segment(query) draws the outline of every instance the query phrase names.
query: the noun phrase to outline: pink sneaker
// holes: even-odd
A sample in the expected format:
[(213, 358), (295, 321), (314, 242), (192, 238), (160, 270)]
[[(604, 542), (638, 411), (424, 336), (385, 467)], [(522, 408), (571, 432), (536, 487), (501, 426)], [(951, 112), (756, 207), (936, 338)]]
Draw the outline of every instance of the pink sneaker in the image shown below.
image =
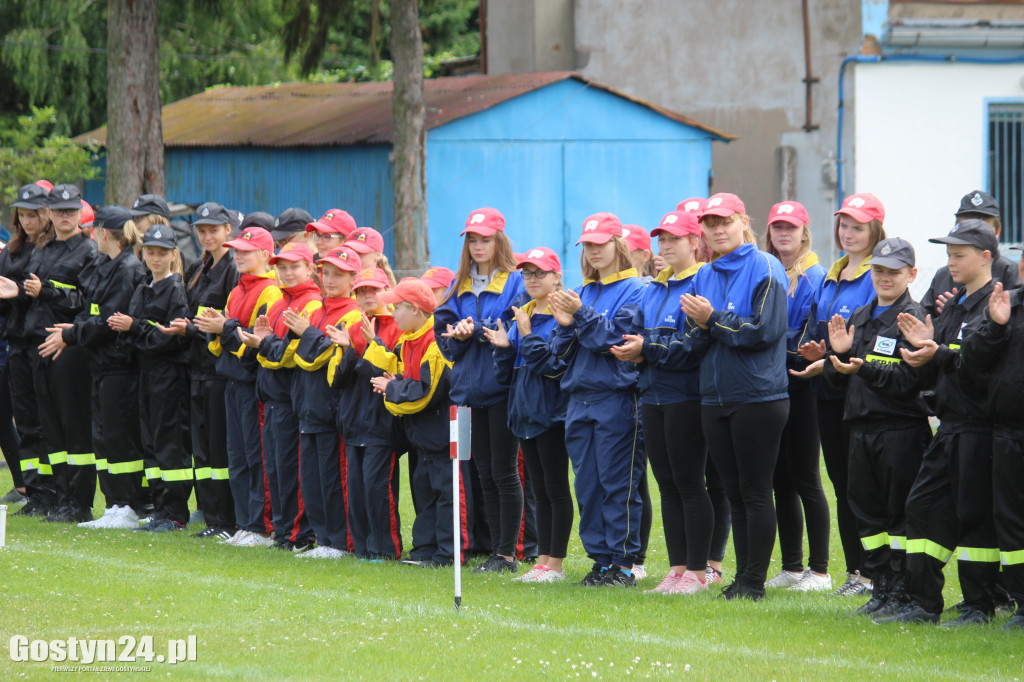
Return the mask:
[(659, 593), (668, 593), (673, 587), (684, 575), (671, 570), (659, 583), (655, 588), (649, 590), (645, 590), (644, 594)]
[(708, 590), (708, 585), (706, 581), (701, 579), (692, 571), (686, 571), (671, 588), (668, 593), (673, 595), (678, 594), (693, 594)]
[(705, 570), (705, 580), (709, 586), (710, 585), (718, 583), (722, 583), (722, 573), (708, 565)]

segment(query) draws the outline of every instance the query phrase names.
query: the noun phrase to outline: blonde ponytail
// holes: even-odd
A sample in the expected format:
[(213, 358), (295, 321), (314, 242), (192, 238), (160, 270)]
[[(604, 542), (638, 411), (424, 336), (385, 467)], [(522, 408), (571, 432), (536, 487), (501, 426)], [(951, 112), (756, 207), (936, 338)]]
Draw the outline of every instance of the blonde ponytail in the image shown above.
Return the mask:
[(382, 252), (376, 262), (377, 267), (381, 268), (386, 274), (392, 287), (396, 286), (396, 279), (386, 256)]

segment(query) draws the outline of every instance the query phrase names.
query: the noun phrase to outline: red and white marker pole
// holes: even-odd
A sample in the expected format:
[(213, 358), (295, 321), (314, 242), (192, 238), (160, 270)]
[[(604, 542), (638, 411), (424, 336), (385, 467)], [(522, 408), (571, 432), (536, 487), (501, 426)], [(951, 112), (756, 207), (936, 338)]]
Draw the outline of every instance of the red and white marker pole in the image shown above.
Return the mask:
[(461, 609), (461, 545), (462, 531), (461, 526), (460, 461), (470, 459), (470, 435), (471, 431), (470, 408), (451, 405), (450, 410), (450, 455), (452, 462), (453, 527), (454, 589), (454, 602), (456, 610)]

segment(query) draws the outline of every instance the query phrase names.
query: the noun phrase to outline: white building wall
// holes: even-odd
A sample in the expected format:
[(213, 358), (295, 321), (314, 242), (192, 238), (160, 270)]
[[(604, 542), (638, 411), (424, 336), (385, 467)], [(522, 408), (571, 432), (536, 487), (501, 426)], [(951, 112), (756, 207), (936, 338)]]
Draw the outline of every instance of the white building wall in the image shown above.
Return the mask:
[(936, 269), (945, 264), (945, 247), (928, 243), (927, 239), (949, 232), (961, 197), (972, 189), (985, 189), (986, 169), (987, 99), (1024, 99), (1024, 64), (1001, 65), (899, 62), (854, 64), (855, 98), (854, 186), (845, 188), (847, 193), (871, 191), (885, 203), (887, 234), (908, 239), (916, 249), (920, 274), (911, 291), (918, 298), (926, 289)]

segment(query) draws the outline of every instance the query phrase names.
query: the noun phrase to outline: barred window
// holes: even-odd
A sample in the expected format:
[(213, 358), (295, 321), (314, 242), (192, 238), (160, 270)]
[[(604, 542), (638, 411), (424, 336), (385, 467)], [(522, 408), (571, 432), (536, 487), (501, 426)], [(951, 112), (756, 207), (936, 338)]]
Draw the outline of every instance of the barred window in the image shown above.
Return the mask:
[(991, 102), (988, 106), (988, 190), (999, 204), (1003, 229), (1001, 241), (1013, 243), (1024, 242), (1024, 226), (1022, 222), (1024, 206), (1022, 195), (1024, 180), (1022, 162), (1024, 148), (1024, 102)]

